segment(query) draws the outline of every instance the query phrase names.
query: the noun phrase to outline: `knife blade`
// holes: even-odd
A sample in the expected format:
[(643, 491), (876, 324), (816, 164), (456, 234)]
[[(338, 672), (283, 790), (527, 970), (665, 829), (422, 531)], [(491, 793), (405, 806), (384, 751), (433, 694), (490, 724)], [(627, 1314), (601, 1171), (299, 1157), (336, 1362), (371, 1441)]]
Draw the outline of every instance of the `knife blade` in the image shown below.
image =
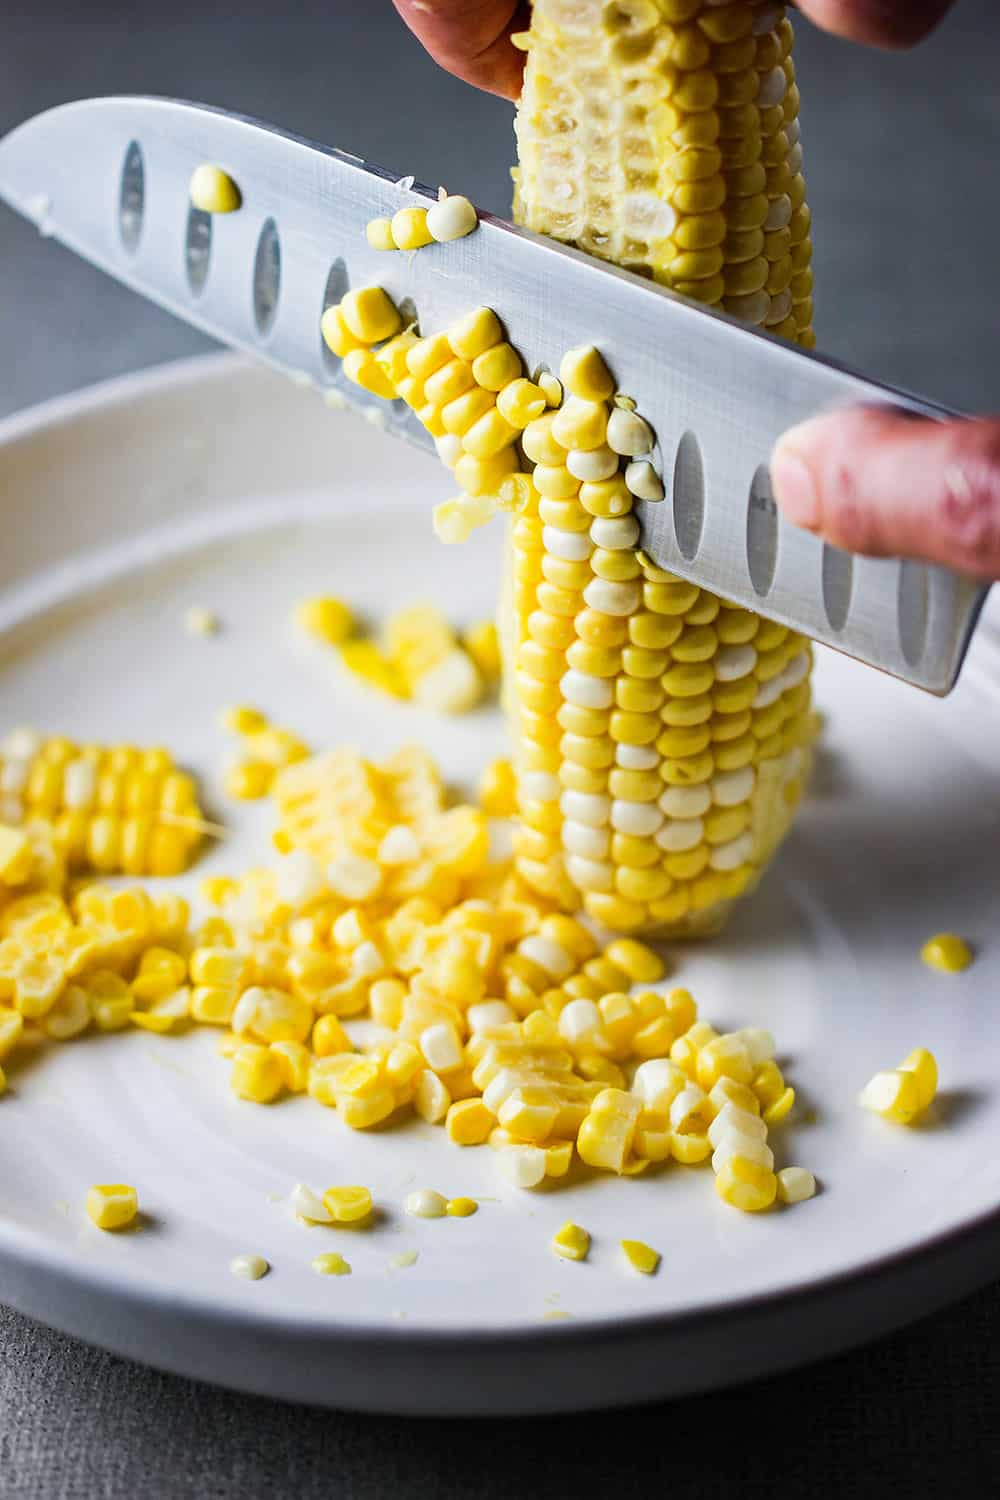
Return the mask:
[[(851, 556), (782, 521), (772, 498), (767, 465), (774, 442), (785, 428), (820, 412), (858, 403), (889, 404), (932, 419), (950, 415), (945, 408), (874, 381), (673, 294), (641, 278), (483, 213), (474, 235), (411, 254), (376, 252), (364, 237), (368, 220), (437, 198), (435, 191), (334, 148), (322, 146), (238, 115), (172, 100), (123, 96), (60, 106), (28, 121), (0, 140), (0, 196), (49, 234), (132, 288), (213, 336), (259, 357), (427, 449), (434, 443), (403, 402), (386, 403), (348, 382), (319, 335), (321, 313), (353, 286), (380, 284), (424, 332), (446, 327), (476, 304), (493, 307), (530, 370), (556, 369), (567, 348), (595, 343), (656, 433), (654, 459), (667, 487), (664, 502), (636, 502), (641, 545), (661, 567), (938, 695), (948, 692), (957, 678), (987, 588), (940, 567)], [(212, 218), (191, 205), (188, 187), (196, 166), (217, 162), (238, 182), (244, 203), (237, 213)]]

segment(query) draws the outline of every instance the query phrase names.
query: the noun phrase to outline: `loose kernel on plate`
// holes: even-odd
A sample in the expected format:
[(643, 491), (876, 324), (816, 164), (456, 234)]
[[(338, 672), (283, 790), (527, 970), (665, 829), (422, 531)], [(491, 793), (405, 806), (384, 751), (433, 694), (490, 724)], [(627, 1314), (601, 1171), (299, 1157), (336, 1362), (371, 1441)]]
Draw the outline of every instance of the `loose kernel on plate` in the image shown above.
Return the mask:
[(445, 1216), (448, 1210), (448, 1202), (441, 1193), (429, 1189), (422, 1189), (409, 1193), (404, 1202), (404, 1209), (406, 1213), (412, 1216), (424, 1218), (437, 1218)]
[(365, 1186), (336, 1186), (328, 1189), (323, 1196), (323, 1202), (333, 1223), (343, 1224), (360, 1222), (371, 1214), (373, 1205), (371, 1191)]
[(298, 1218), (309, 1224), (328, 1224), (332, 1222), (332, 1214), (322, 1198), (304, 1183), (299, 1183), (294, 1186), (291, 1196), (292, 1205)]
[(936, 1094), (938, 1077), (936, 1060), (931, 1052), (923, 1048), (917, 1048), (896, 1069), (882, 1071), (874, 1075), (859, 1095), (858, 1101), (861, 1106), (897, 1124), (908, 1125), (929, 1106)]
[(336, 1252), (328, 1252), (315, 1257), (310, 1263), (312, 1268), (317, 1274), (325, 1276), (339, 1276), (350, 1275), (352, 1270), (351, 1266), (343, 1256)]
[(446, 1212), (447, 1216), (463, 1218), (471, 1216), (478, 1211), (478, 1203), (470, 1197), (460, 1196), (447, 1201)]
[(343, 600), (332, 596), (317, 596), (300, 602), (295, 608), (294, 617), (300, 628), (310, 635), (331, 645), (339, 645), (351, 635), (355, 626), (354, 617), (350, 608)]
[(267, 1275), (271, 1268), (269, 1262), (263, 1257), (257, 1254), (238, 1255), (230, 1261), (229, 1268), (231, 1273), (237, 1278), (254, 1281), (258, 1280)]
[(921, 958), (925, 965), (941, 973), (952, 974), (962, 972), (971, 964), (973, 956), (972, 952), (965, 940), (953, 933), (938, 933), (926, 941), (921, 950)]
[(806, 1169), (793, 1166), (780, 1170), (777, 1175), (777, 1196), (780, 1201), (787, 1204), (795, 1204), (812, 1198), (816, 1192), (816, 1181), (814, 1175)]
[(629, 1264), (636, 1270), (645, 1275), (651, 1275), (655, 1273), (661, 1261), (661, 1255), (654, 1249), (643, 1242), (632, 1240), (621, 1240), (620, 1246)]
[(189, 635), (197, 637), (208, 637), (219, 633), (221, 626), (221, 622), (217, 614), (206, 608), (199, 606), (192, 606), (186, 610), (183, 619), (184, 629)]
[(571, 1221), (567, 1221), (552, 1237), (551, 1246), (554, 1253), (562, 1258), (573, 1261), (581, 1261), (585, 1259), (590, 1249), (591, 1237), (588, 1231)]
[(113, 1231), (126, 1227), (134, 1221), (138, 1212), (138, 1201), (136, 1188), (123, 1184), (103, 1184), (93, 1186), (89, 1189), (86, 1201), (87, 1214), (96, 1227), (106, 1231)]

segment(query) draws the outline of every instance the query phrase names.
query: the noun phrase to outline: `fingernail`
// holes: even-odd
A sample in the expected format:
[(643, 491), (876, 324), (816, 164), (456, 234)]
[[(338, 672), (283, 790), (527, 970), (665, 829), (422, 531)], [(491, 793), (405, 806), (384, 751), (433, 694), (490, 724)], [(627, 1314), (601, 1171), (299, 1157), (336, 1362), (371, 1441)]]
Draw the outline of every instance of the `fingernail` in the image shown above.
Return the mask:
[(804, 459), (783, 439), (774, 452), (771, 465), (771, 476), (775, 500), (788, 520), (804, 529), (815, 530), (820, 522), (819, 496), (811, 469)]

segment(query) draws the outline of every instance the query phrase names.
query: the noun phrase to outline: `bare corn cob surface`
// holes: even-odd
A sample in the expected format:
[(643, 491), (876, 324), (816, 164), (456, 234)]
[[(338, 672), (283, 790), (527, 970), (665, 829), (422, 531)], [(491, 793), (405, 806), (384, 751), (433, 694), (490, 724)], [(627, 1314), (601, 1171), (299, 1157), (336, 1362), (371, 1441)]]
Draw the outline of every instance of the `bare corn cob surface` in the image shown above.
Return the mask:
[(525, 226), (579, 247), (809, 347), (813, 347), (810, 218), (802, 175), (792, 29), (783, 6), (764, 0), (717, 3), (713, 0), (534, 0), (523, 97), (518, 111), (515, 215)]

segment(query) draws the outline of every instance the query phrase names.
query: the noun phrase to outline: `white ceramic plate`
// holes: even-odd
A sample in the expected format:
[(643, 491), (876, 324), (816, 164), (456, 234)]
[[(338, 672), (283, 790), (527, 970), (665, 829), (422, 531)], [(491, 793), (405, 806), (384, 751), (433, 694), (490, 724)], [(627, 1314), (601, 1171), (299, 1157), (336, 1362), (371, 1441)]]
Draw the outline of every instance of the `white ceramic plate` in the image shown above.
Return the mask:
[[(281, 1397), (404, 1412), (542, 1411), (661, 1396), (745, 1378), (856, 1342), (960, 1294), (995, 1271), (1000, 1200), (999, 852), (1000, 657), (985, 626), (959, 691), (943, 704), (831, 655), (819, 663), (817, 693), (829, 720), (813, 796), (776, 868), (718, 941), (676, 953), (675, 971), (719, 1026), (768, 1025), (813, 1121), (775, 1134), (785, 1161), (811, 1166), (823, 1186), (814, 1202), (754, 1219), (720, 1205), (706, 1170), (523, 1194), (501, 1184), (490, 1150), (460, 1150), (429, 1125), (360, 1136), (305, 1097), (266, 1110), (232, 1098), (209, 1032), (172, 1040), (132, 1033), (58, 1046), (14, 1076), (0, 1107), (0, 1297), (46, 1322), (153, 1364)], [(199, 773), (232, 833), (197, 872), (243, 868), (265, 855), (267, 809), (225, 804), (218, 781), (228, 746), (215, 721), (223, 703), (252, 700), (320, 747), (347, 739), (378, 755), (411, 738), (430, 747), (454, 782), (471, 786), (484, 759), (503, 750), (502, 726), (494, 710), (449, 722), (383, 702), (346, 682), (328, 655), (296, 642), (287, 625), (291, 604), (307, 593), (333, 590), (375, 616), (404, 601), (434, 597), (459, 621), (491, 612), (500, 535), (487, 532), (461, 552), (438, 546), (428, 512), (448, 484), (433, 462), (269, 375), (225, 356), (174, 367), (45, 407), (0, 428), (0, 727), (23, 722), (79, 737), (168, 744)], [(901, 1131), (859, 1111), (858, 1087), (920, 1043), (939, 1055), (943, 1095), (922, 1127)], [(356, 1234), (298, 1225), (286, 1198), (296, 1182), (365, 1181), (384, 1210), (377, 1228)], [(87, 1185), (103, 1179), (135, 1182), (148, 1218), (141, 1232), (114, 1237), (93, 1230), (82, 1212)], [(467, 1221), (415, 1221), (401, 1213), (405, 1192), (422, 1185), (485, 1199)], [(924, 937), (957, 927), (981, 949), (963, 977), (940, 978), (917, 960)], [(551, 1232), (570, 1216), (590, 1228), (595, 1244), (588, 1264), (560, 1263), (547, 1249)], [(651, 1280), (626, 1271), (617, 1246), (621, 1236), (645, 1239), (663, 1251), (662, 1270)], [(216, 610), (225, 628), (212, 640), (186, 636), (181, 616), (192, 603)], [(234, 1280), (227, 1263), (243, 1251), (265, 1254), (274, 1271), (254, 1285)], [(336, 1245), (354, 1265), (350, 1279), (318, 1279), (309, 1259)], [(406, 1248), (420, 1252), (413, 1267), (394, 1270), (390, 1259)]]

